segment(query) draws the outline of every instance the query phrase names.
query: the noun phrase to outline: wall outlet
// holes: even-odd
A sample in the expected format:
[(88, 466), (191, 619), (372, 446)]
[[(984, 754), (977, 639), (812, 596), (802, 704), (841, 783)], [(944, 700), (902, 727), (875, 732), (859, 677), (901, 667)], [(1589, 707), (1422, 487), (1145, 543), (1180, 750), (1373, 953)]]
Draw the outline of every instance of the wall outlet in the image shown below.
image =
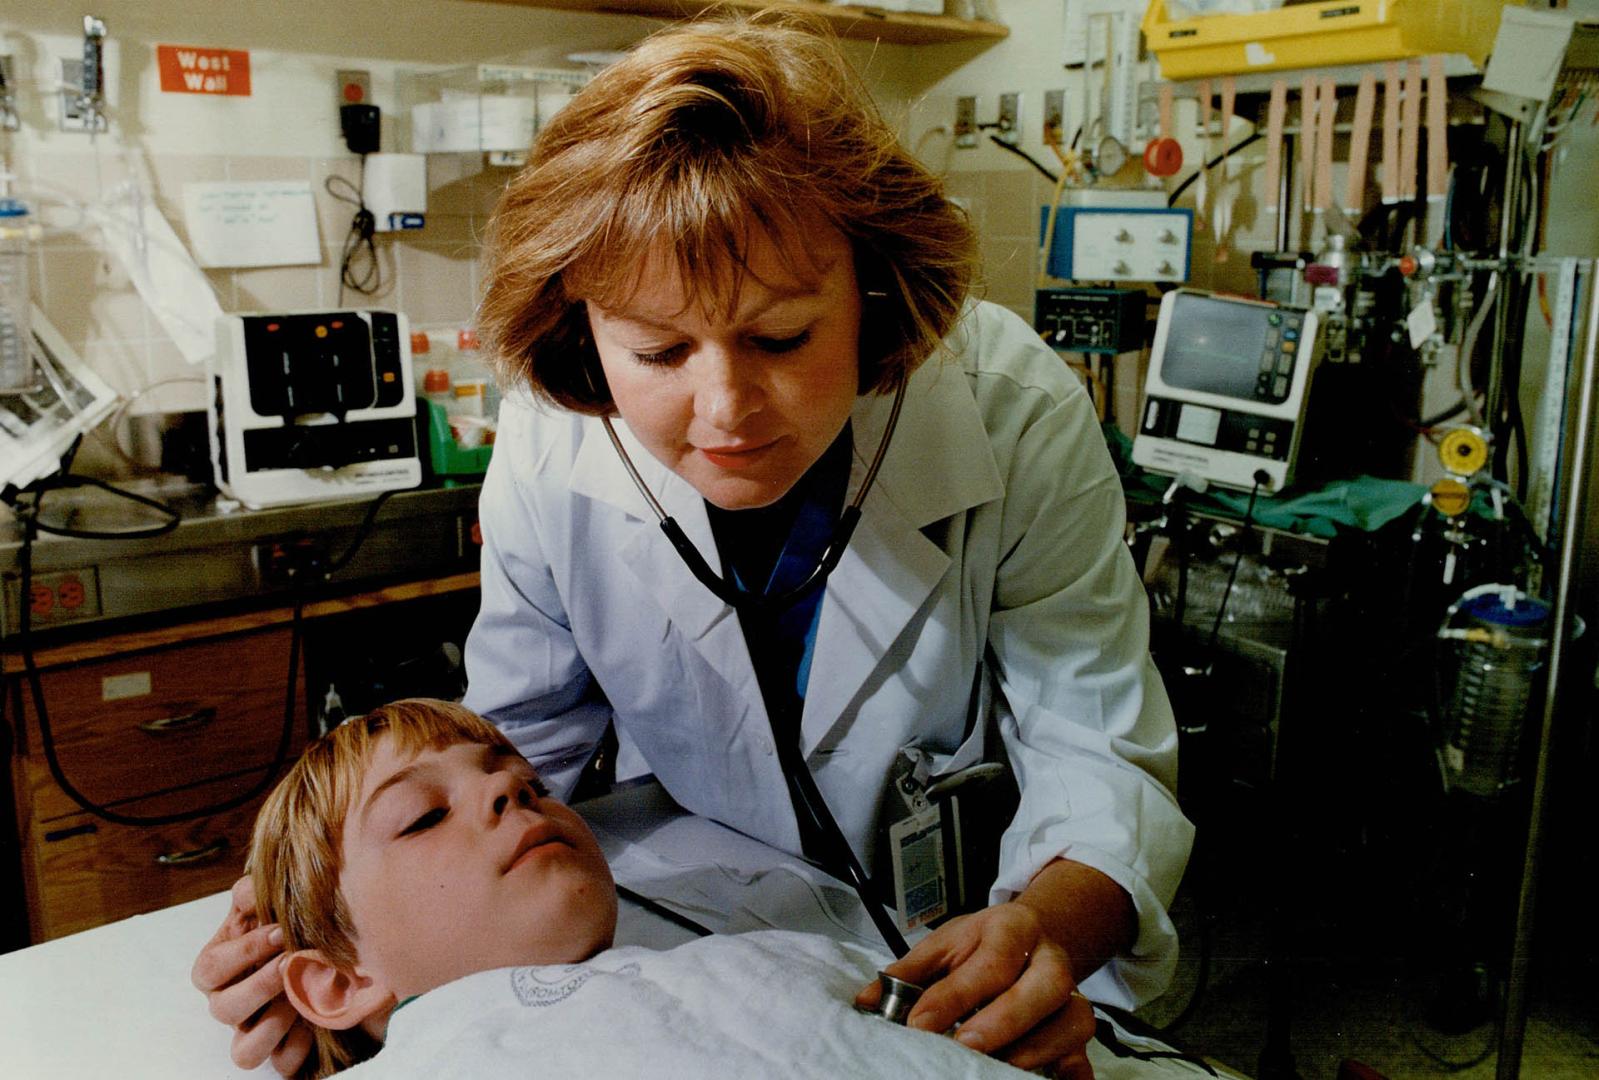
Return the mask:
[(1065, 91), (1061, 89), (1045, 91), (1043, 107), (1043, 127), (1042, 138), (1045, 145), (1053, 145), (1064, 150), (1064, 123)]
[(65, 132), (103, 133), (109, 130), (108, 120), (104, 112), (89, 113), (83, 106), (81, 99), (81, 91), (83, 79), (83, 60), (79, 58), (61, 58), (60, 129)]
[(1017, 92), (1010, 92), (999, 95), (999, 112), (996, 128), (996, 135), (1004, 141), (1013, 143), (1017, 141), (1020, 135), (1021, 115), (1021, 94)]
[(956, 99), (956, 109), (953, 129), (954, 137), (954, 145), (958, 148), (975, 148), (978, 144), (976, 110), (976, 96), (961, 96)]
[(337, 106), (370, 104), (371, 94), (371, 81), (370, 72), (363, 70), (338, 70), (335, 74)]

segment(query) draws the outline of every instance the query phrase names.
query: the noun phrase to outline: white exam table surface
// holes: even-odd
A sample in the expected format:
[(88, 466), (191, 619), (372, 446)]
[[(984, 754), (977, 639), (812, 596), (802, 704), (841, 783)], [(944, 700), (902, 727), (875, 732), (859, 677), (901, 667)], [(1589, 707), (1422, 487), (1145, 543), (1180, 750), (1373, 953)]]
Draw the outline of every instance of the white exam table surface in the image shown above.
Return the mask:
[[(230, 896), (225, 892), (0, 956), (0, 1079), (49, 1080), (277, 1076), (268, 1064), (249, 1074), (232, 1066), (229, 1055), (230, 1032), (212, 1020), (189, 978), (193, 959), (226, 914)], [(600, 840), (619, 883), (718, 933), (774, 928), (814, 931), (882, 950), (872, 925), (850, 889), (812, 867), (724, 827), (679, 811), (655, 785), (644, 785), (581, 806)], [(620, 906), (617, 942), (665, 949), (696, 937), (694, 931), (624, 900)], [(1149, 1076), (1194, 1075), (1152, 1066)]]

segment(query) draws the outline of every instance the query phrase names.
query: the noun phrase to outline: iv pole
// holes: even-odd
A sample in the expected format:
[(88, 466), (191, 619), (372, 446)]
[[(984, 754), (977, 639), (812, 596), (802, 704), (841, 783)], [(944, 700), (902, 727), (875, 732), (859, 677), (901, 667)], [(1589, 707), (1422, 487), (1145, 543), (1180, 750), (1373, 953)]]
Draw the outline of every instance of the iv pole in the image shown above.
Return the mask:
[(1547, 792), (1552, 736), (1568, 650), (1572, 639), (1574, 588), (1583, 542), (1586, 493), (1595, 452), (1595, 386), (1599, 373), (1599, 261), (1587, 261), (1590, 284), (1582, 362), (1574, 384), (1577, 392), (1575, 415), (1561, 469), (1564, 479), (1561, 506), (1562, 529), (1553, 610), (1553, 622), (1530, 818), (1518, 904), (1514, 942), (1496, 1064), (1496, 1080), (1518, 1080), (1528, 1009), (1528, 983), (1544, 828), (1548, 812)]

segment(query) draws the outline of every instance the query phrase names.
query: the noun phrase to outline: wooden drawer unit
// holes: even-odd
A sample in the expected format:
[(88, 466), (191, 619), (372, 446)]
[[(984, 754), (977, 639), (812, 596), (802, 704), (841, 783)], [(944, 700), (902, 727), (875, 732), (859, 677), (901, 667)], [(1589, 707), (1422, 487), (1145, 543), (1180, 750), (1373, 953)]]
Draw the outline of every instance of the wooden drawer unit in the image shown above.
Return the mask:
[[(107, 659), (44, 672), (41, 680), (58, 759), (69, 782), (91, 802), (113, 807), (131, 798), (191, 785), (274, 757), (282, 735), (289, 664), (290, 632), (277, 629)], [(23, 757), (43, 763), (42, 735), (30, 690), (22, 688), (24, 730)], [(34, 811), (42, 819), (78, 810), (77, 805), (60, 790), (39, 792)], [(305, 744), (302, 722), (293, 733), (292, 754)]]
[[(16, 853), (32, 942), (45, 940), (224, 890), (242, 873), (256, 812), (271, 785), (262, 786), (276, 757), (284, 726), (294, 608), (240, 612), (50, 645), (36, 655), (56, 755), (67, 781), (84, 799), (119, 816), (143, 819), (204, 812), (197, 818), (169, 824), (123, 824), (89, 813), (57, 782), (49, 767), (34, 699), (20, 656), (0, 653), (4, 717), (15, 737), (8, 769), (16, 828)], [(468, 573), (314, 600), (303, 608), (306, 648), (314, 652), (315, 628), (327, 653), (345, 618), (413, 616), (439, 601), (474, 598), (479, 575)], [(307, 740), (306, 666), (298, 667), (288, 763), (297, 759)], [(249, 801), (224, 810), (212, 809), (243, 796)]]
[[(123, 826), (83, 813), (22, 823), (26, 840), (24, 876), (28, 884), (29, 913), (33, 941), (48, 940), (227, 889), (242, 874), (256, 813), (266, 793), (239, 807), (188, 822), (159, 826)], [(187, 794), (191, 805), (217, 804), (233, 794), (234, 784), (215, 781)], [(143, 800), (129, 807), (130, 812), (148, 814), (161, 812), (160, 800)], [(33, 782), (52, 785), (47, 775)], [(259, 769), (250, 779), (259, 780)]]
[[(275, 626), (244, 633), (195, 640), (42, 668), (41, 683), (57, 758), (68, 783), (85, 799), (120, 815), (144, 819), (200, 812), (250, 793), (265, 779), (282, 740), (292, 635), (288, 627)], [(33, 941), (48, 939), (225, 889), (242, 872), (253, 819), (266, 791), (244, 805), (189, 821), (162, 825), (124, 825), (90, 814), (57, 783), (49, 768), (31, 687), (18, 679), (19, 737), (11, 769), (18, 825), (23, 844), (22, 867)], [(292, 763), (307, 741), (302, 673), (287, 760)]]

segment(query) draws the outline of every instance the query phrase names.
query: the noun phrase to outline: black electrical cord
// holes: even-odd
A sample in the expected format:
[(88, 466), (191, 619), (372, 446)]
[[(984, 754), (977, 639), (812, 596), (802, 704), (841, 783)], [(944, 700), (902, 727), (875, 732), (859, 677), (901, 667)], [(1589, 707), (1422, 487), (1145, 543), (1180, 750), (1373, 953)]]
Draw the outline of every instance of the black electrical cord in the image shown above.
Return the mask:
[[(345, 239), (340, 262), (338, 306), (343, 307), (345, 288), (367, 296), (375, 295), (382, 287), (381, 264), (376, 253), (374, 240), (376, 218), (364, 203), (362, 187), (339, 175), (329, 175), (324, 185), (326, 191), (336, 199), (356, 207), (350, 230)], [(365, 155), (361, 155), (361, 175), (364, 181)], [(364, 262), (364, 269), (357, 271), (356, 266)]]
[(1168, 206), (1174, 206), (1184, 191), (1195, 182), (1200, 175), (1224, 161), (1234, 153), (1263, 138), (1264, 134), (1256, 132), (1239, 141), (1189, 174), (1168, 196)]
[(353, 558), (368, 537), (381, 508), (394, 493), (393, 489), (383, 491), (370, 503), (353, 539), (345, 551), (331, 560), (322, 572), (322, 578), (326, 580), (344, 568)]
[(1022, 158), (1040, 173), (1053, 183), (1058, 181), (1058, 176), (1050, 171), (1041, 163), (1025, 151), (1013, 144), (991, 133), (988, 137), (994, 144)]
[(1253, 524), (1253, 512), (1260, 487), (1270, 479), (1264, 470), (1256, 470), (1252, 477), (1253, 481), (1237, 542), (1238, 546), (1212, 627), (1206, 651), (1206, 673), (1210, 672), (1213, 667), (1221, 627), (1226, 609), (1244, 554), (1244, 542), (1249, 535)]
[[(40, 532), (81, 539), (126, 540), (158, 537), (174, 530), (182, 519), (175, 510), (156, 500), (116, 488), (97, 479), (66, 474), (76, 450), (76, 442), (64, 459), (63, 473), (18, 491), (6, 491), (4, 501), (11, 506), (24, 530), (20, 554), (21, 592), (19, 639), (24, 671), (40, 728), (41, 744), (50, 774), (60, 789), (86, 812), (113, 823), (134, 826), (166, 825), (195, 820), (244, 805), (264, 792), (287, 762), (292, 736), (294, 689), (299, 648), (299, 612), (297, 608), (290, 662), (289, 697), (282, 731), (273, 763), (260, 782), (242, 794), (193, 810), (161, 815), (132, 815), (115, 811), (90, 799), (67, 777), (59, 756), (31, 638), (31, 606), (25, 599), (31, 595), (33, 575), (32, 560), (34, 542)], [(40, 507), (47, 491), (80, 486), (94, 486), (162, 512), (168, 519), (148, 528), (111, 532), (50, 525), (39, 520)]]

